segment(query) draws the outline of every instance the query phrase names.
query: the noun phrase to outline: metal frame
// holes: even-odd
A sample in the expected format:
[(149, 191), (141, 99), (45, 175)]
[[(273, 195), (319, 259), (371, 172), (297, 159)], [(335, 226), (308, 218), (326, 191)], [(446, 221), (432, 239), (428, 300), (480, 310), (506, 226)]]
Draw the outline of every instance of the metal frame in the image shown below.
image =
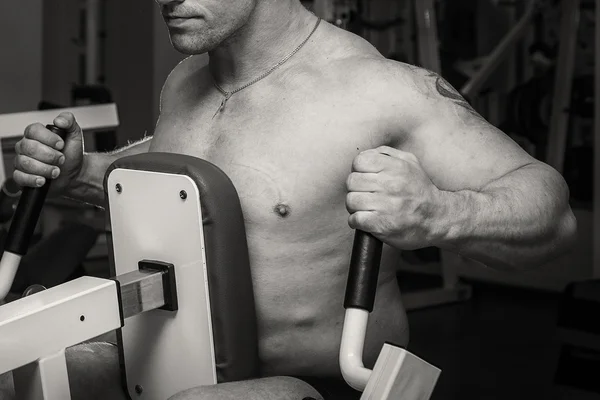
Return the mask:
[(68, 383), (68, 375), (65, 354), (65, 349), (62, 349), (54, 354), (42, 357), (35, 362), (28, 364), (13, 371), (13, 378), (16, 396), (22, 400), (61, 400), (70, 399), (70, 389)]
[(100, 8), (100, 4), (99, 0), (86, 0), (85, 6), (86, 16), (86, 35), (85, 54), (86, 58), (85, 67), (85, 82), (89, 85), (95, 85), (98, 81), (99, 53), (99, 40)]
[(558, 62), (555, 76), (552, 113), (550, 123), (546, 158), (545, 162), (561, 173), (563, 172), (565, 151), (567, 138), (573, 79), (577, 42), (578, 30), (580, 18), (580, 0), (563, 0), (561, 6), (561, 20)]
[[(217, 378), (203, 230), (199, 191), (194, 181), (185, 175), (123, 169), (115, 169), (108, 175), (109, 199), (115, 275), (114, 280), (86, 276), (0, 306), (0, 374), (13, 371), (17, 399), (23, 400), (69, 400), (70, 392), (65, 357), (65, 349), (117, 329), (124, 382), (131, 397), (148, 400), (165, 399), (188, 388), (217, 383)], [(18, 265), (20, 258), (4, 257), (1, 270)], [(182, 190), (190, 195), (181, 198)]]
[(595, 37), (595, 110), (594, 127), (595, 131), (594, 140), (594, 173), (593, 216), (594, 220), (593, 229), (593, 276), (600, 279), (600, 0), (596, 0)]
[(362, 357), (369, 315), (369, 310), (350, 307), (346, 309), (339, 356), (339, 361), (342, 375), (347, 384), (356, 390), (362, 392), (361, 400), (393, 400), (397, 399), (410, 400), (426, 400), (430, 398), (441, 373), (440, 369), (414, 355), (403, 348), (386, 343), (384, 344), (373, 369), (365, 368)]
[(83, 277), (64, 284), (0, 306), (0, 374), (14, 370), (14, 381), (17, 398), (27, 400), (31, 399), (66, 400), (69, 392), (64, 349), (120, 327), (121, 321), (115, 281), (89, 277)]
[[(557, 69), (554, 80), (554, 92), (549, 130), (549, 139), (547, 148), (546, 163), (553, 167), (559, 172), (563, 172), (566, 143), (572, 87), (572, 79), (567, 79), (563, 77), (572, 77), (574, 72), (577, 35), (580, 17), (580, 0), (562, 0), (561, 7), (561, 20), (559, 48)], [(527, 34), (530, 25), (541, 6), (539, 0), (530, 0), (523, 15), (517, 24), (508, 32), (475, 73), (463, 86), (460, 90), (462, 95), (471, 100), (476, 97), (488, 79), (507, 57), (513, 46)]]
[[(188, 388), (217, 383), (210, 301), (200, 194), (196, 183), (187, 175), (173, 174), (118, 168), (108, 174), (107, 185), (115, 275), (120, 276), (137, 270), (139, 261), (147, 258), (174, 264), (179, 305), (176, 313), (159, 309), (131, 316), (120, 330), (118, 337), (120, 353), (128, 391), (132, 398), (148, 400), (165, 399)], [(143, 393), (139, 394), (135, 387), (143, 387)], [(180, 194), (183, 190), (187, 194), (184, 200)]]
[(517, 24), (508, 32), (490, 54), (484, 58), (485, 60), (478, 70), (474, 74), (463, 86), (460, 90), (461, 94), (468, 99), (472, 99), (476, 97), (489, 78), (496, 70), (507, 58), (514, 45), (516, 45), (528, 32), (531, 23), (536, 15), (538, 9), (537, 0), (530, 0), (524, 13)]

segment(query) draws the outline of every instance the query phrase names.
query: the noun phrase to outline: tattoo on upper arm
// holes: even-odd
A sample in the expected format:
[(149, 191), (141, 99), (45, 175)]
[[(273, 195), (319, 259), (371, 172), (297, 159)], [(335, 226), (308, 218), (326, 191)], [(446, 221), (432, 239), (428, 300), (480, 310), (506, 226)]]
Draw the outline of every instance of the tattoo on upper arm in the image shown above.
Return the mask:
[(408, 66), (412, 71), (424, 73), (426, 78), (435, 78), (435, 92), (467, 111), (474, 116), (481, 119), (482, 118), (467, 101), (448, 81), (438, 74), (434, 72), (418, 66), (410, 65)]
[(480, 116), (456, 89), (446, 80), (437, 74), (432, 72), (427, 77), (435, 77), (435, 84), (437, 92), (442, 96), (449, 99), (459, 106), (465, 109), (475, 115)]
[(436, 73), (429, 71), (428, 77), (435, 78), (435, 87), (438, 94), (445, 98), (449, 99), (456, 105), (462, 108), (467, 111), (472, 115), (478, 118), (482, 119), (482, 118), (456, 89), (446, 80), (442, 77)]

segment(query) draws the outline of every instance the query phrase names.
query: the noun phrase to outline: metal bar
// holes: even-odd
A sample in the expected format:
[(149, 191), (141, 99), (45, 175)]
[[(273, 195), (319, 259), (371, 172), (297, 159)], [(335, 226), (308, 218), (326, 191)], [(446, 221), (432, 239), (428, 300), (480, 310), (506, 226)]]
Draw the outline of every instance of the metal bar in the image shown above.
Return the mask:
[(437, 73), (441, 73), (441, 65), (438, 50), (438, 45), (437, 22), (433, 0), (414, 0), (417, 25), (417, 33), (419, 61), (423, 67)]
[(52, 123), (53, 119), (59, 114), (63, 112), (70, 112), (74, 114), (80, 127), (84, 130), (91, 130), (112, 129), (119, 126), (119, 121), (116, 104), (111, 103), (107, 104), (73, 107), (49, 110), (34, 111), (30, 111), (18, 113), (0, 114), (0, 138), (22, 136), (26, 126), (34, 122), (39, 122), (45, 124)]
[(593, 277), (600, 278), (600, 0), (596, 0), (595, 44), (596, 48), (595, 55), (595, 116), (594, 159), (594, 173), (593, 216), (594, 220), (593, 227)]
[(166, 304), (165, 295), (165, 289), (163, 285), (163, 276), (166, 272), (147, 270), (138, 270), (121, 275), (116, 278), (120, 284), (121, 307), (123, 314), (123, 318), (125, 319), (143, 312), (160, 308)]
[(71, 398), (67, 369), (65, 354), (65, 350), (63, 349), (54, 354), (40, 359), (35, 362), (28, 364), (13, 371), (13, 376), (16, 398), (20, 400), (70, 400)]
[(121, 321), (115, 281), (86, 276), (0, 306), (0, 374), (10, 371), (56, 353), (68, 347), (121, 327)]
[(92, 85), (97, 83), (98, 75), (98, 61), (99, 55), (98, 32), (100, 13), (99, 4), (99, 0), (86, 0), (86, 69), (85, 74), (86, 84)]
[(508, 33), (489, 55), (484, 63), (471, 79), (460, 89), (461, 94), (467, 98), (471, 98), (477, 94), (492, 74), (506, 58), (510, 49), (528, 32), (529, 26), (536, 14), (536, 8), (535, 1), (531, 0), (524, 14), (517, 24)]
[(558, 62), (554, 83), (553, 103), (546, 157), (545, 162), (562, 174), (564, 164), (565, 149), (568, 130), (569, 116), (569, 109), (571, 102), (572, 87), (576, 53), (578, 29), (580, 16), (580, 0), (563, 0), (561, 6), (561, 20), (559, 50), (557, 58)]

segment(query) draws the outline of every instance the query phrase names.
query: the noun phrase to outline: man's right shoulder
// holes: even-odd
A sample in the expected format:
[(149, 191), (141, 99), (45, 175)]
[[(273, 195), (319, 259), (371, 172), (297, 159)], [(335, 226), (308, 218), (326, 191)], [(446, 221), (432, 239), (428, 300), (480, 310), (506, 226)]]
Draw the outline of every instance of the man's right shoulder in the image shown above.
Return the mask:
[(187, 89), (191, 87), (197, 87), (200, 85), (190, 85), (191, 81), (201, 82), (208, 68), (208, 56), (204, 54), (188, 56), (180, 61), (172, 70), (167, 77), (161, 91), (160, 98), (161, 108), (175, 96), (185, 95)]

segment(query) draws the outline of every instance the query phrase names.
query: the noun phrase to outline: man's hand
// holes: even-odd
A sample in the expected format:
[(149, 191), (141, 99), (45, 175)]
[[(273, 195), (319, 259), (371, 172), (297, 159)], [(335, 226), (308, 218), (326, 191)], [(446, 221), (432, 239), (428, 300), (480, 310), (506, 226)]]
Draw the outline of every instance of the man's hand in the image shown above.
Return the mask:
[(351, 228), (369, 232), (385, 243), (398, 249), (409, 250), (431, 246), (440, 227), (435, 222), (440, 213), (442, 193), (431, 181), (415, 156), (411, 153), (405, 152), (386, 146), (362, 152), (354, 160), (351, 173), (347, 180), (347, 190), (346, 209), (350, 212), (349, 223)]
[(54, 182), (50, 192), (55, 195), (62, 194), (68, 186), (79, 174), (83, 165), (83, 134), (72, 113), (63, 112), (54, 119), (53, 124), (58, 127), (67, 131), (66, 140), (62, 140), (59, 136), (47, 129), (40, 123), (31, 124), (25, 128), (24, 136), (15, 146), (16, 155), (14, 166), (13, 178), (17, 184), (23, 187), (39, 187), (45, 184), (47, 179), (53, 179)]

